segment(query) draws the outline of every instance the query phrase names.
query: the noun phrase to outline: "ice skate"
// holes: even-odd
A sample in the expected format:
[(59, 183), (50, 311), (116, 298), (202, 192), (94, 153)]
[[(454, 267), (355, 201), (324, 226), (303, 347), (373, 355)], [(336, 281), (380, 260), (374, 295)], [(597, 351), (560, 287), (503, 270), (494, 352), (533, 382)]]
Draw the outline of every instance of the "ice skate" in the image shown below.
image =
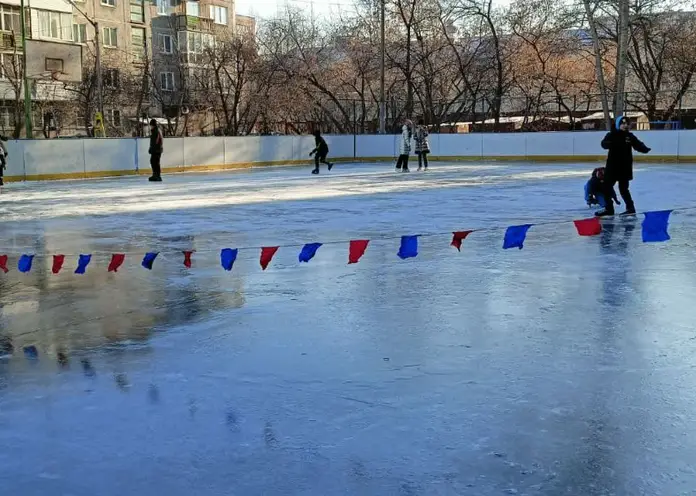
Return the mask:
[(634, 215), (636, 215), (636, 213), (635, 209), (628, 209), (620, 214), (618, 214), (622, 217)]
[(411, 171), (408, 169), (410, 168), (405, 167), (403, 169), (402, 167), (402, 172), (406, 173)]
[(151, 182), (160, 182), (162, 181), (161, 177), (157, 176), (151, 176), (148, 180)]
[(334, 164), (332, 163), (328, 163), (328, 170), (331, 171), (333, 167)]
[(314, 169), (313, 171), (312, 169), (312, 174), (319, 174), (319, 170), (318, 169)]
[(603, 217), (614, 216), (614, 212), (610, 211), (607, 211), (606, 209), (596, 212), (595, 215), (597, 217)]
[(421, 171), (422, 169), (423, 168), (419, 166), (417, 169), (417, 171)]

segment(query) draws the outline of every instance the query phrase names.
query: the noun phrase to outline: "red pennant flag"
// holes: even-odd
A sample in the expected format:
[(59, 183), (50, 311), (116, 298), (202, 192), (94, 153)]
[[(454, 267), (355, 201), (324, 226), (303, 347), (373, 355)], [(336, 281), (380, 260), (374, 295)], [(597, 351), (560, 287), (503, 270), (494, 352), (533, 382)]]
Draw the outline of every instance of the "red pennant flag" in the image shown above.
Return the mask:
[(65, 256), (63, 255), (54, 255), (53, 257), (52, 272), (54, 274), (58, 274), (61, 270), (63, 266), (65, 260)]
[(596, 217), (580, 220), (575, 220), (574, 223), (578, 233), (581, 236), (592, 236), (599, 235), (602, 230), (600, 220)]
[(191, 268), (192, 266), (192, 255), (195, 251), (183, 251), (184, 257), (185, 257), (183, 263), (186, 268)]
[(349, 259), (348, 263), (351, 264), (357, 263), (364, 254), (369, 243), (369, 240), (351, 240), (349, 246)]
[(474, 231), (468, 230), (470, 231), (463, 231), (453, 232), (453, 238), (451, 243), (451, 247), (452, 246), (458, 249), (458, 251), (461, 251), (461, 245), (463, 240), (466, 239), (469, 234)]
[(124, 262), (125, 258), (125, 254), (113, 254), (111, 260), (111, 261), (108, 267), (108, 272), (118, 272), (118, 270)]
[(0, 255), (0, 270), (2, 270), (5, 274), (9, 271), (7, 267), (8, 257), (7, 255)]
[(262, 270), (266, 270), (267, 267), (280, 247), (276, 246), (274, 247), (262, 247), (261, 252), (260, 259), (260, 263)]

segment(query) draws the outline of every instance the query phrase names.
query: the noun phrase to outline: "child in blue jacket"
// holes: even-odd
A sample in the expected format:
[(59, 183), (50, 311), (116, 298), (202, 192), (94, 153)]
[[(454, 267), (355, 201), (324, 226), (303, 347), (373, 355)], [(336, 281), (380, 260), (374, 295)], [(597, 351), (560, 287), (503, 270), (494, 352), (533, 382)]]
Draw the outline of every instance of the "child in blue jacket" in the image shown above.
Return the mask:
[[(591, 178), (586, 183), (584, 187), (585, 197), (585, 201), (590, 208), (594, 205), (598, 205), (602, 208), (606, 208), (604, 195), (605, 185), (604, 181), (605, 173), (605, 167), (594, 168)], [(612, 200), (618, 205), (620, 205), (620, 203), (615, 192), (611, 187)]]

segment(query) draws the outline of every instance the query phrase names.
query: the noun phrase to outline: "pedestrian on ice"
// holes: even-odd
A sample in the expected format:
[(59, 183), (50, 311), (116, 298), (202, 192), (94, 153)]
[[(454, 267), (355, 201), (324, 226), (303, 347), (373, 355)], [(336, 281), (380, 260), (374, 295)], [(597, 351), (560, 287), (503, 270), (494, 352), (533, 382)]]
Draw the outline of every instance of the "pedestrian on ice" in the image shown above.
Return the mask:
[(418, 157), (418, 171), (424, 170), (428, 171), (428, 161), (427, 156), (430, 152), (428, 137), (429, 134), (427, 128), (424, 124), (423, 119), (419, 119), (417, 128), (414, 135), (415, 145), (415, 152)]
[(6, 170), (7, 164), (8, 152), (5, 143), (9, 139), (4, 135), (0, 137), (0, 188), (5, 185), (3, 179), (4, 173), (5, 168)]
[(411, 140), (413, 132), (413, 123), (408, 119), (404, 119), (402, 127), (402, 133), (399, 142), (399, 156), (396, 165), (396, 171), (409, 172), (408, 164), (410, 151), (411, 151)]
[(334, 163), (327, 162), (326, 159), (329, 152), (329, 148), (328, 145), (322, 136), (319, 130), (315, 130), (313, 134), (315, 138), (315, 148), (309, 153), (310, 157), (314, 155), (315, 159), (315, 168), (312, 172), (312, 174), (319, 174), (319, 166), (320, 162), (327, 165), (329, 172), (332, 168)]
[(163, 135), (155, 119), (150, 119), (150, 140), (149, 153), (151, 157), (150, 162), (152, 170), (152, 175), (149, 179), (149, 181), (157, 182), (161, 182), (161, 167), (160, 162), (163, 151)]
[(621, 215), (631, 215), (636, 213), (635, 206), (629, 190), (629, 183), (633, 178), (633, 150), (643, 153), (649, 153), (650, 149), (629, 131), (629, 123), (625, 116), (618, 116), (615, 122), (615, 128), (605, 136), (601, 143), (602, 148), (608, 150), (605, 172), (604, 187), (604, 196), (605, 208), (594, 215), (599, 216), (607, 216), (614, 215), (614, 208), (612, 194), (614, 184), (618, 182), (619, 191), (626, 207), (626, 211)]
[[(591, 177), (584, 186), (585, 201), (590, 208), (595, 205), (599, 205), (601, 208), (605, 208), (604, 194), (605, 188), (605, 167), (598, 167), (593, 170)], [(611, 191), (612, 199), (617, 205), (621, 205), (612, 186)]]

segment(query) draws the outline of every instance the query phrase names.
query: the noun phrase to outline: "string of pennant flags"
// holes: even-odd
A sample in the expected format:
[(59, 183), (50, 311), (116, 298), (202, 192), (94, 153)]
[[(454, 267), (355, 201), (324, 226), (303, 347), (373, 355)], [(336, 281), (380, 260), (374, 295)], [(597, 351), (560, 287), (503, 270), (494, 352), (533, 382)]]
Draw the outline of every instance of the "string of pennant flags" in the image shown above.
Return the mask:
[[(262, 270), (266, 270), (280, 248), (301, 247), (298, 258), (299, 263), (309, 263), (323, 245), (348, 243), (348, 264), (357, 264), (365, 253), (370, 243), (369, 239), (354, 239), (324, 243), (308, 243), (303, 245), (267, 246), (254, 248), (260, 251), (259, 263)], [(696, 209), (695, 207), (677, 209), (645, 212), (642, 224), (642, 239), (644, 243), (667, 241), (671, 239), (668, 230), (670, 216), (672, 212)], [(503, 249), (523, 249), (528, 232), (533, 226), (569, 223), (567, 221), (552, 221), (530, 224), (514, 225), (506, 228), (503, 240)], [(438, 236), (450, 233), (431, 233), (396, 237), (380, 237), (379, 239), (401, 239), (397, 256), (402, 260), (418, 257), (418, 239), (422, 237)], [(602, 224), (598, 217), (572, 221), (579, 236), (596, 236), (602, 233)], [(223, 248), (220, 252), (220, 264), (225, 271), (232, 271), (240, 250), (247, 250), (252, 248)], [(462, 231), (453, 231), (450, 245), (460, 251), (464, 241), (471, 233), (492, 230), (492, 227)], [(17, 270), (21, 273), (31, 273), (36, 254), (22, 254), (17, 260)], [(126, 253), (113, 253), (106, 271), (116, 273), (122, 267), (126, 259)], [(85, 274), (94, 254), (79, 254), (74, 274)], [(55, 253), (52, 257), (52, 274), (58, 274), (63, 271), (67, 255)], [(152, 270), (160, 252), (146, 252), (140, 263), (144, 269)], [(181, 252), (184, 267), (191, 269), (195, 250), (185, 250)], [(3, 253), (0, 257), (0, 271), (6, 274), (11, 270), (8, 266), (9, 256)]]

